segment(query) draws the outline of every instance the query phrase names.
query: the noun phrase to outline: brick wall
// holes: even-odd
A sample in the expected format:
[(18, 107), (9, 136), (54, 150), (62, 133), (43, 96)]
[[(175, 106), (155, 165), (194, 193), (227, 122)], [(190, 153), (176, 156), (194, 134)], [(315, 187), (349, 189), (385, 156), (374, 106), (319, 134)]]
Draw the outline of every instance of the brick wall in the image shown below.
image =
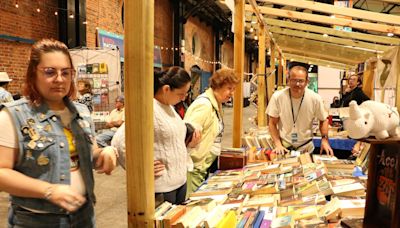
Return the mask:
[[(15, 7), (15, 1), (10, 0), (0, 1), (0, 13), (1, 17), (0, 26), (0, 35), (12, 36), (36, 41), (42, 38), (58, 38), (58, 22), (54, 13), (57, 8), (57, 0), (41, 0), (38, 5), (37, 1), (23, 0), (18, 1), (18, 8)], [(8, 89), (13, 95), (21, 90), (25, 75), (29, 58), (31, 45), (27, 43), (13, 41), (11, 40), (0, 39), (0, 71), (5, 71), (14, 80), (8, 85)], [(41, 9), (39, 14), (36, 10), (39, 7)]]
[(108, 31), (116, 34), (123, 35), (122, 16), (122, 0), (86, 0), (86, 15), (87, 23), (86, 27), (87, 45), (89, 47), (96, 47), (96, 28)]
[(173, 7), (170, 0), (155, 0), (154, 27), (154, 45), (164, 47), (168, 47), (169, 50), (164, 50), (166, 49), (161, 50), (162, 64), (166, 67), (173, 65), (173, 55), (175, 50), (172, 51), (171, 49), (173, 46)]

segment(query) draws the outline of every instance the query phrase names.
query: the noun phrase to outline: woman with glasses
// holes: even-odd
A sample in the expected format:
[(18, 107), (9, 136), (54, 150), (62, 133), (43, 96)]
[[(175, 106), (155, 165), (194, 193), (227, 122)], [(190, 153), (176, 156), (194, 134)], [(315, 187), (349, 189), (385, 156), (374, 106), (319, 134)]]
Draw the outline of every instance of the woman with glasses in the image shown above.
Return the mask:
[(236, 77), (233, 70), (229, 69), (220, 69), (213, 74), (209, 81), (210, 88), (206, 90), (203, 94), (199, 95), (193, 103), (189, 107), (185, 116), (184, 120), (195, 125), (201, 126), (202, 130), (202, 135), (200, 143), (197, 147), (190, 149), (190, 155), (194, 165), (193, 170), (188, 172), (188, 179), (187, 196), (198, 188), (207, 177), (209, 172), (213, 172), (217, 168), (210, 168), (216, 166), (216, 159), (221, 151), (221, 142), (224, 129), (224, 124), (222, 116), (222, 103), (227, 102), (232, 96), (237, 84), (239, 81)]
[(8, 221), (9, 227), (94, 227), (95, 223), (93, 203), (95, 203), (94, 188), (93, 167), (101, 173), (110, 174), (116, 164), (116, 151), (111, 147), (97, 150), (94, 138), (94, 126), (90, 118), (90, 113), (86, 106), (72, 101), (76, 93), (74, 82), (75, 72), (73, 68), (71, 57), (65, 44), (55, 40), (43, 39), (33, 45), (26, 77), (24, 92), (25, 98), (5, 105), (0, 112), (0, 128), (3, 132), (0, 136), (0, 190), (10, 193), (10, 204)]
[(272, 96), (267, 108), (266, 112), (269, 117), (268, 127), (275, 146), (274, 151), (278, 154), (283, 154), (293, 150), (304, 152), (313, 153), (314, 147), (312, 140), (313, 136), (313, 131), (312, 127), (314, 119), (318, 120), (322, 138), (321, 141), (321, 154), (323, 150), (329, 155), (333, 155), (333, 151), (328, 140), (328, 115), (324, 107), (322, 99), (318, 94), (307, 88), (307, 85), (309, 81), (307, 68), (304, 64), (295, 62), (290, 65), (289, 70), (288, 82), (289, 87), (285, 89), (275, 92)]

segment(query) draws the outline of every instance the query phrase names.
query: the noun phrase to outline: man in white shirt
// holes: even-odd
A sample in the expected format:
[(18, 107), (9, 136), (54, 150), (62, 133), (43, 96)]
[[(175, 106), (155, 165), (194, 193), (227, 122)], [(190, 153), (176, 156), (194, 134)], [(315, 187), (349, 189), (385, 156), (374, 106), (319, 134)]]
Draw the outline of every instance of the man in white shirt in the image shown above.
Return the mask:
[(116, 99), (115, 104), (115, 109), (112, 110), (110, 114), (106, 119), (106, 128), (110, 128), (105, 130), (100, 134), (96, 136), (97, 143), (99, 147), (104, 147), (108, 146), (118, 128), (124, 123), (124, 97), (119, 95)]
[(317, 94), (307, 88), (307, 85), (309, 81), (307, 68), (301, 63), (294, 63), (289, 67), (288, 88), (275, 92), (272, 96), (266, 111), (269, 117), (269, 122), (268, 124), (271, 136), (275, 145), (274, 153), (283, 154), (291, 149), (299, 151), (312, 153), (314, 149), (312, 141), (313, 134), (312, 129), (312, 123), (315, 118), (319, 120), (319, 128), (321, 132), (321, 154), (323, 150), (329, 155), (333, 155), (333, 151), (329, 144), (328, 135), (328, 126), (327, 113), (324, 108), (322, 98)]

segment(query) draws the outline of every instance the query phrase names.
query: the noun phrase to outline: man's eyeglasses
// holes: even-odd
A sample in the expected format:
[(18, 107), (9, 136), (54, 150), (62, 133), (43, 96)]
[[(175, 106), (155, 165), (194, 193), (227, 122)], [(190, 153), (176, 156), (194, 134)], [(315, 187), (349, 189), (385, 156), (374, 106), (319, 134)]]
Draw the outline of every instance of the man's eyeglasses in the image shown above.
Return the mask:
[(45, 77), (50, 78), (52, 78), (60, 74), (63, 78), (71, 78), (74, 74), (75, 76), (75, 71), (73, 68), (69, 68), (57, 69), (52, 67), (48, 67), (38, 68), (40, 67), (36, 68), (43, 73)]
[(306, 80), (304, 79), (290, 79), (290, 83), (297, 84), (297, 83), (302, 84), (306, 83)]

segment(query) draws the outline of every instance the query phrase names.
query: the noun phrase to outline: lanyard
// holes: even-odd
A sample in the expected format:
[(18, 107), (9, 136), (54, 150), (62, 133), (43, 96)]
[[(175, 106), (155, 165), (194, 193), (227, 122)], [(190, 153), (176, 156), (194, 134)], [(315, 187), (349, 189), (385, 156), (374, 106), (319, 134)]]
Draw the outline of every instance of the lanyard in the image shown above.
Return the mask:
[(305, 94), (304, 92), (298, 109), (298, 111), (296, 117), (296, 119), (294, 115), (293, 106), (292, 99), (290, 89), (289, 90), (289, 95), (291, 103), (291, 108), (293, 120), (293, 124), (295, 127), (295, 124), (298, 118), (299, 112), (304, 98), (304, 94)]

